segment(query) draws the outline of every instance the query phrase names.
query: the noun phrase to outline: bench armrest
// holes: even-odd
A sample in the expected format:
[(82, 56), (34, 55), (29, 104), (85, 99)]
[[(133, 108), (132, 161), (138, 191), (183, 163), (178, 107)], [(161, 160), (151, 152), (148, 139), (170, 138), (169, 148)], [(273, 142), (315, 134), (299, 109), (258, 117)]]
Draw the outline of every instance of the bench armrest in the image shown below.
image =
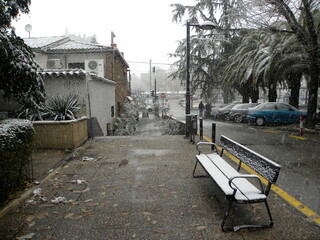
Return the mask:
[(258, 179), (258, 181), (260, 185), (261, 193), (265, 194), (264, 193), (263, 185), (261, 181), (261, 180), (257, 175), (247, 174), (240, 174), (242, 175), (235, 176), (230, 178), (229, 181), (229, 185), (234, 191), (233, 195), (235, 195), (235, 194), (237, 190), (237, 188), (236, 188), (232, 185), (232, 181), (237, 178), (254, 178)]
[(198, 147), (201, 145), (209, 145), (213, 146), (213, 151), (216, 151), (217, 153), (217, 149), (215, 144), (211, 142), (199, 142), (198, 144), (197, 142), (196, 148), (198, 151), (200, 155), (201, 153), (201, 151)]

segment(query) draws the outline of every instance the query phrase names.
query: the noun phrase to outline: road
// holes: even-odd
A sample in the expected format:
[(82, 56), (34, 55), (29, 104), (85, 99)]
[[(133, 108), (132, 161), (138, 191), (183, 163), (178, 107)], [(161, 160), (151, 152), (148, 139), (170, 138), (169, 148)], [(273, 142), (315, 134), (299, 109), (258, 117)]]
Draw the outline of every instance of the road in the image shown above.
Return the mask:
[[(244, 123), (238, 124), (222, 121), (218, 121), (211, 119), (206, 119), (203, 121), (204, 129), (204, 135), (211, 139), (212, 135), (212, 124), (216, 124), (216, 139), (218, 144), (221, 134), (229, 137), (268, 158), (278, 163), (282, 166), (277, 184), (281, 188), (302, 203), (318, 214), (320, 213), (320, 180), (319, 176), (320, 168), (320, 134), (307, 133), (301, 138), (298, 132), (291, 129), (287, 126), (268, 126), (260, 127)], [(185, 109), (175, 100), (170, 100), (170, 114), (179, 119), (185, 121)], [(191, 113), (198, 114), (197, 110)]]

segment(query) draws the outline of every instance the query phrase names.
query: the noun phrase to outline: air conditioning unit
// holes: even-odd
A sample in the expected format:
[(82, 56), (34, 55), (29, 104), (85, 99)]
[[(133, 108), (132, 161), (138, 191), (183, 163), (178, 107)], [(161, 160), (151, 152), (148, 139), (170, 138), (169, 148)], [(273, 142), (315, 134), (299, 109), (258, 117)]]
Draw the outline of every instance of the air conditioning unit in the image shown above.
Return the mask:
[(104, 63), (103, 59), (86, 59), (85, 62), (85, 71), (96, 74), (100, 77), (105, 77), (104, 70)]
[(47, 62), (47, 69), (61, 69), (62, 67), (62, 63), (61, 65), (60, 59), (49, 59)]

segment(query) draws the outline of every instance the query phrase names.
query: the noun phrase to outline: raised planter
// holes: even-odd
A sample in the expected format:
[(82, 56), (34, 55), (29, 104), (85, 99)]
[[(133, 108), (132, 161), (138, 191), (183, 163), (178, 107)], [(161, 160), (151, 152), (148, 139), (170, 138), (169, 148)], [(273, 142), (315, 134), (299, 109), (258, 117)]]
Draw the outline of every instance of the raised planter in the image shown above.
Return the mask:
[(33, 124), (35, 130), (34, 141), (34, 147), (40, 149), (74, 149), (78, 147), (84, 143), (88, 138), (88, 132), (87, 127), (88, 121), (87, 117), (83, 117), (75, 120), (59, 121), (34, 121)]

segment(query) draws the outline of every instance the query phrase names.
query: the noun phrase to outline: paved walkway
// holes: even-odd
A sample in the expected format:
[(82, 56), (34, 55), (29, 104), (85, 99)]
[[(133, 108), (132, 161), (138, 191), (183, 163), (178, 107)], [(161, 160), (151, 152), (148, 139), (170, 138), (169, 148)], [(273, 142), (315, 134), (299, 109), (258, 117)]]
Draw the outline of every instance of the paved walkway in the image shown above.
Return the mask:
[[(192, 172), (194, 165), (195, 146), (181, 136), (160, 136), (160, 128), (154, 125), (157, 121), (153, 119), (144, 119), (139, 122), (138, 135), (129, 137), (101, 137), (89, 141), (76, 153), (72, 159), (52, 172), (43, 179), (40, 184), (33, 187), (22, 201), (5, 212), (0, 212), (0, 239), (64, 239), (68, 240), (81, 239), (220, 239), (320, 239), (320, 228), (290, 207), (275, 194), (271, 193), (269, 202), (275, 223), (274, 228), (254, 231), (244, 230), (234, 233), (222, 233), (220, 226), (226, 203), (219, 195), (217, 190), (210, 179), (192, 179)], [(257, 204), (252, 206), (237, 206), (232, 210), (233, 215), (228, 224), (242, 220), (257, 222), (267, 222), (267, 216), (263, 205)], [(49, 153), (42, 160), (47, 161), (51, 157)], [(33, 195), (33, 189), (41, 189)]]

